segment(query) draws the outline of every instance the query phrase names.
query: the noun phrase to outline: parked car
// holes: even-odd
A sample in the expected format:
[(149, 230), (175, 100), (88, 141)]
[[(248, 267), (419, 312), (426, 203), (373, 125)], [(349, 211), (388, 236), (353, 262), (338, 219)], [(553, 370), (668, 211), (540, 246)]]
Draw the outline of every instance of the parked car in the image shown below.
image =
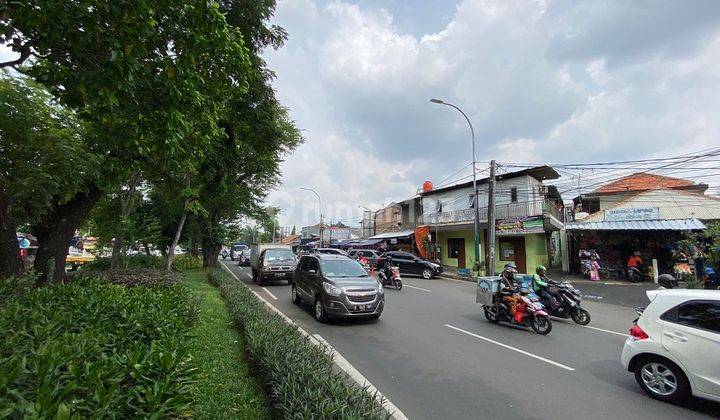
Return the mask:
[(621, 357), (621, 362), (629, 371), (634, 372), (637, 383), (651, 397), (665, 402), (678, 403), (683, 401), (690, 395), (720, 402), (720, 364), (717, 359), (720, 352), (720, 291), (707, 290), (660, 289), (646, 292), (651, 302), (646, 308), (637, 310), (640, 316), (630, 329), (630, 337), (626, 340)]
[(348, 256), (354, 259), (358, 259), (358, 254), (362, 251), (364, 258), (368, 259), (370, 266), (376, 266), (377, 262), (381, 255), (379, 251), (371, 249), (352, 249), (348, 251)]
[(399, 267), (401, 275), (419, 275), (426, 279), (430, 279), (442, 273), (442, 265), (421, 258), (411, 253), (400, 251), (390, 251), (382, 254), (382, 259), (388, 259), (395, 265)]
[(266, 280), (287, 280), (290, 284), (292, 281), (293, 273), (297, 265), (297, 259), (290, 246), (277, 244), (259, 244), (254, 246), (251, 250), (250, 263), (253, 279), (256, 283), (261, 285)]
[(302, 256), (294, 273), (291, 291), (292, 302), (299, 305), (302, 300), (313, 305), (313, 316), (318, 322), (323, 322), (332, 317), (358, 317), (379, 318), (384, 308), (384, 290), (382, 286), (375, 278), (368, 275), (360, 263), (346, 256), (318, 253)]
[(311, 250), (310, 248), (310, 253), (318, 253), (325, 254), (340, 255), (347, 256), (348, 254), (344, 251), (340, 249), (332, 248), (312, 248)]

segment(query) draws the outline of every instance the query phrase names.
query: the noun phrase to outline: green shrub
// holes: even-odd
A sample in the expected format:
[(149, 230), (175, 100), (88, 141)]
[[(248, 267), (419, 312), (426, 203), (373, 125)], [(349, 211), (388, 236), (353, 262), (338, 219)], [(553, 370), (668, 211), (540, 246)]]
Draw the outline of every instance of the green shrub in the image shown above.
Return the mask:
[(182, 271), (202, 268), (203, 264), (202, 256), (192, 256), (189, 254), (181, 254), (174, 257), (172, 265), (172, 269), (178, 271)]
[[(123, 256), (120, 257), (120, 269), (159, 269), (165, 266), (163, 258), (156, 256), (141, 254), (133, 254), (135, 255)], [(111, 257), (99, 257), (92, 261), (81, 266), (82, 270), (89, 271), (101, 271), (110, 269), (111, 265)]]
[(271, 312), (245, 287), (220, 270), (214, 270), (208, 274), (209, 281), (219, 287), (222, 295), (226, 300), (231, 316), (246, 337), (248, 349), (255, 366), (269, 392), (274, 407), (285, 418), (350, 418), (379, 419), (388, 417), (381, 405), (379, 398), (333, 371), (333, 363), (329, 354), (313, 344), (294, 327), (288, 324), (279, 316)]
[(81, 278), (72, 283), (38, 288), (0, 307), (0, 418), (83, 418), (174, 417), (183, 415), (192, 400), (191, 392), (196, 373), (188, 351), (192, 327), (197, 317), (197, 309), (188, 290), (182, 285), (128, 288), (93, 279)]
[(164, 286), (168, 286), (179, 282), (183, 279), (182, 275), (175, 272), (155, 269), (121, 269), (115, 270), (94, 271), (84, 270), (77, 272), (69, 273), (68, 278), (72, 281), (76, 281), (82, 278), (94, 278), (101, 279), (113, 284), (122, 285), (126, 287), (145, 286), (153, 286), (157, 285)]

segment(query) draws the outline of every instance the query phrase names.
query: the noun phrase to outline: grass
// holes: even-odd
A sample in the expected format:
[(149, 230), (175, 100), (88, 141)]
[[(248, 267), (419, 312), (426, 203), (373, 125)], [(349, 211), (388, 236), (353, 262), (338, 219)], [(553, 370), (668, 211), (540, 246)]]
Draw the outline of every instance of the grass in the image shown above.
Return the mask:
[(248, 364), (244, 356), (245, 342), (234, 326), (225, 304), (217, 289), (208, 283), (205, 272), (200, 269), (187, 272), (187, 285), (199, 302), (200, 314), (190, 345), (200, 373), (193, 394), (193, 417), (213, 419), (228, 418), (265, 419), (273, 417), (267, 399), (260, 385), (250, 374)]

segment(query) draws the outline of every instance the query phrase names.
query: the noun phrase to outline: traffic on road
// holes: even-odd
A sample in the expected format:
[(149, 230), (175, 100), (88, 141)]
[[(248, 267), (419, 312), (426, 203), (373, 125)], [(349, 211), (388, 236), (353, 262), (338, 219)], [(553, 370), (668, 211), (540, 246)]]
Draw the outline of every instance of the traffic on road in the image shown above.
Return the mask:
[[(222, 261), (226, 269), (294, 323), (333, 348), (409, 418), (467, 418), (490, 412), (492, 418), (712, 418), (720, 414), (720, 404), (710, 401), (719, 397), (717, 364), (696, 374), (677, 369), (687, 364), (662, 351), (660, 330), (647, 327), (649, 315), (639, 316), (633, 308), (608, 302), (581, 301), (581, 288), (558, 282), (563, 291), (554, 302), (532, 283), (533, 276), (519, 276), (515, 267), (507, 267), (500, 279), (485, 278), (487, 285), (444, 277), (402, 273), (403, 288), (384, 287), (376, 280), (377, 271), (344, 255), (309, 253), (300, 257), (291, 278), (260, 279), (252, 270), (229, 261)], [(718, 333), (705, 332), (703, 341), (693, 343), (708, 367), (718, 344)], [(639, 350), (654, 341), (655, 356)], [(696, 378), (705, 378), (703, 391), (695, 391)], [(639, 337), (635, 331), (642, 326), (649, 338)], [(674, 402), (689, 396), (686, 404), (674, 405), (662, 401)], [(651, 296), (683, 292), (669, 289)], [(500, 308), (504, 315), (493, 314), (491, 307)], [(709, 303), (719, 304), (717, 297)]]

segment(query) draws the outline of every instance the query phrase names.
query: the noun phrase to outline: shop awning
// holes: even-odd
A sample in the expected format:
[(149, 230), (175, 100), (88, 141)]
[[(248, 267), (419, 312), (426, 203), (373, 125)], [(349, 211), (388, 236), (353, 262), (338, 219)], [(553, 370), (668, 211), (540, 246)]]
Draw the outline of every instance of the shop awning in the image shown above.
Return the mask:
[(414, 233), (414, 229), (410, 229), (408, 230), (393, 232), (388, 232), (373, 236), (368, 239), (383, 239), (400, 238), (404, 238), (408, 237)]
[(635, 221), (610, 221), (588, 222), (570, 222), (565, 224), (566, 230), (672, 230), (676, 231), (689, 230), (701, 230), (706, 228), (702, 222), (696, 219), (674, 219), (672, 220), (657, 220)]

